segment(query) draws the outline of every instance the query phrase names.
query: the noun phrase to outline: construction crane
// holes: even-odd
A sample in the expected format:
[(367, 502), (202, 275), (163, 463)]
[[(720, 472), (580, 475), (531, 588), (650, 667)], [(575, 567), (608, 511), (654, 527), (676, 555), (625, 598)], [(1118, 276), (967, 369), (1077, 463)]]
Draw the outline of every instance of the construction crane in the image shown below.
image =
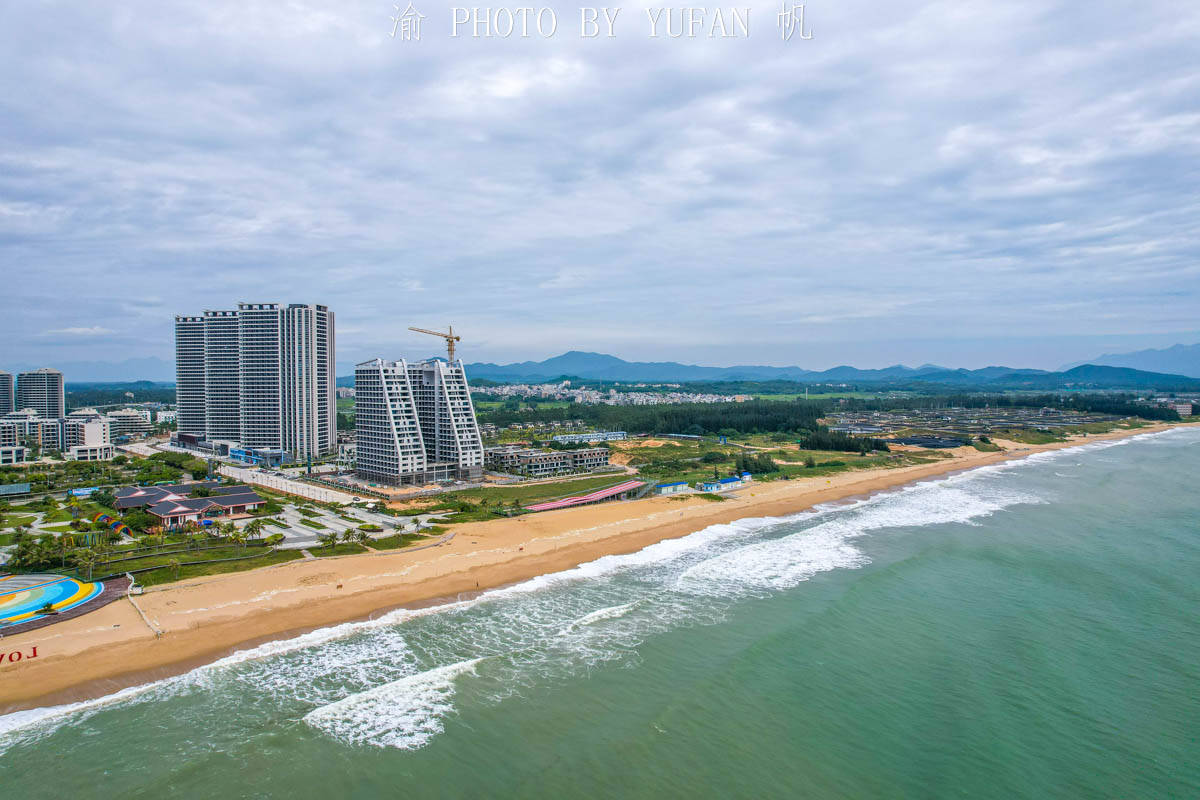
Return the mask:
[(407, 328), (411, 331), (422, 333), (443, 338), (447, 341), (448, 360), (452, 365), (455, 360), (455, 343), (461, 341), (461, 337), (454, 334), (452, 326), (448, 326), (450, 332), (446, 333), (413, 327)]

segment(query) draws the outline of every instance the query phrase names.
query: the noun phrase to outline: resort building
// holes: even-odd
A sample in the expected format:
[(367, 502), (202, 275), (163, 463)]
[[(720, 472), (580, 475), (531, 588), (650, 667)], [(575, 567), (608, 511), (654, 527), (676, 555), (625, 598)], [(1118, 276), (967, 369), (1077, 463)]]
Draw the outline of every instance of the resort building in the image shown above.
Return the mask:
[(501, 472), (532, 477), (541, 477), (576, 472), (583, 472), (608, 467), (610, 462), (610, 451), (605, 448), (596, 448), (573, 450), (543, 450), (511, 446), (490, 447), (484, 452), (487, 468)]
[(403, 360), (389, 361), (377, 358), (357, 365), (355, 376), (356, 405), (355, 468), (358, 475), (366, 480), (393, 485), (418, 484), (451, 479), (474, 480), (482, 476), (483, 449), (466, 378), (461, 361), (451, 364), (436, 360), (412, 364)]
[(200, 447), (221, 452), (236, 449), (285, 452), (297, 462), (317, 458), (336, 451), (336, 437), (334, 313), (325, 306), (313, 304), (239, 303), (236, 310), (209, 310), (201, 316), (176, 316), (176, 420), (181, 443), (206, 443)]
[(20, 373), (17, 378), (15, 410), (33, 409), (40, 418), (57, 419), (65, 416), (65, 398), (63, 374), (57, 370), (46, 368)]
[(483, 475), (483, 447), (464, 369), (461, 360), (451, 364), (436, 359), (409, 365), (408, 370), (427, 458), (431, 466), (440, 473), (445, 469), (448, 477), (475, 480)]
[(609, 441), (619, 441), (627, 439), (627, 433), (624, 431), (596, 431), (598, 432), (556, 435), (552, 437), (553, 441), (563, 444), (570, 444), (593, 443)]
[(0, 415), (5, 415), (11, 413), (16, 410), (15, 403), (15, 391), (14, 378), (11, 373), (4, 372), (0, 372)]
[[(123, 512), (134, 509), (143, 509), (159, 519), (161, 526), (167, 529), (179, 528), (190, 522), (199, 523), (205, 519), (245, 514), (255, 511), (264, 505), (266, 501), (248, 486), (242, 485), (223, 487), (213, 481), (150, 487), (126, 487), (114, 491), (116, 509)], [(190, 497), (200, 488), (209, 494), (203, 497)]]

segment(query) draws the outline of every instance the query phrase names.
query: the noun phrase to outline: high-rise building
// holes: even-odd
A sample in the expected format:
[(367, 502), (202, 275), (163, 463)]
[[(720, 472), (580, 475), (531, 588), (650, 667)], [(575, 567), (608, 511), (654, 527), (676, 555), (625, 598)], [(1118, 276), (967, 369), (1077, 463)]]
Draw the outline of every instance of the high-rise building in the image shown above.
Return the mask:
[(325, 306), (292, 304), (285, 309), (283, 320), (283, 339), (285, 350), (283, 361), (283, 416), (285, 449), (298, 453), (328, 453), (336, 450), (336, 378), (334, 316)]
[(215, 442), (238, 443), (241, 436), (241, 385), (239, 323), (237, 311), (204, 311), (205, 379), (205, 438)]
[(176, 338), (178, 431), (218, 444), (245, 450), (284, 451), (301, 462), (336, 451), (334, 315), (326, 306), (312, 304), (240, 303), (235, 311), (206, 311), (202, 317), (176, 316)]
[(367, 480), (396, 485), (415, 484), (451, 479), (477, 479), (482, 475), (483, 449), (466, 378), (461, 361), (451, 364), (436, 360), (412, 364), (376, 359), (357, 365), (355, 377), (356, 411), (356, 472)]
[(392, 484), (424, 483), (427, 462), (415, 400), (409, 378), (408, 365), (403, 361), (388, 361), (377, 359), (357, 364), (355, 374), (356, 400), (356, 472), (366, 480)]
[(408, 366), (408, 371), (416, 402), (426, 454), (429, 463), (450, 466), (456, 477), (474, 479), (481, 477), (484, 459), (482, 441), (478, 428), (462, 361), (449, 364), (440, 360), (430, 360)]
[(41, 418), (56, 419), (65, 417), (65, 404), (64, 381), (62, 373), (54, 369), (44, 368), (33, 371), (20, 373), (17, 378), (16, 395), (16, 410), (34, 409)]
[(176, 420), (178, 433), (203, 437), (206, 430), (205, 375), (205, 327), (204, 316), (175, 316), (176, 347)]
[(0, 372), (0, 415), (9, 414), (16, 410), (15, 405), (15, 394), (14, 379), (12, 374), (5, 372)]

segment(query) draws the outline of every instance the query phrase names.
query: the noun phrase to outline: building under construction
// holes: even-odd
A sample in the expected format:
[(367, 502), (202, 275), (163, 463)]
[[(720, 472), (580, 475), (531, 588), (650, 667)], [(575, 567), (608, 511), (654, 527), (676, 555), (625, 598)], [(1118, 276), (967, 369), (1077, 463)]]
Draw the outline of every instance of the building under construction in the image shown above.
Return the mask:
[[(476, 480), (482, 476), (484, 457), (483, 447), (462, 361), (431, 360), (410, 364), (403, 360), (390, 361), (377, 358), (357, 365), (355, 375), (356, 405), (356, 473), (365, 480), (391, 485), (416, 485), (445, 480)], [(456, 336), (420, 330), (447, 339), (449, 353), (453, 355)]]

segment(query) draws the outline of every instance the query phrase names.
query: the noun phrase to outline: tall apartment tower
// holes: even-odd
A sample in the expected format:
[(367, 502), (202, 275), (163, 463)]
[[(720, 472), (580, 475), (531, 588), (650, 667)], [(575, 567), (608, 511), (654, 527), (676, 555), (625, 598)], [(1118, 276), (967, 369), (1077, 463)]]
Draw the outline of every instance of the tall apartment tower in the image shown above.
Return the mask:
[(20, 373), (17, 378), (16, 391), (16, 410), (34, 409), (41, 418), (55, 419), (65, 417), (65, 404), (64, 381), (62, 373), (54, 369), (44, 368), (29, 372)]
[(179, 433), (203, 437), (206, 431), (205, 374), (205, 318), (200, 316), (175, 316), (176, 344), (176, 424)]
[(263, 303), (239, 303), (236, 310), (207, 311), (200, 317), (176, 316), (177, 407), (179, 431), (229, 446), (262, 450), (282, 450), (301, 461), (326, 455), (336, 449), (335, 363), (334, 314), (323, 305)]
[(365, 479), (394, 485), (423, 483), (454, 478), (472, 480), (482, 476), (483, 449), (466, 378), (461, 361), (451, 364), (436, 360), (412, 364), (376, 359), (357, 365), (355, 378), (356, 416), (356, 471)]
[(334, 315), (325, 306), (292, 304), (285, 309), (283, 317), (283, 341), (285, 345), (283, 363), (283, 435), (286, 448), (299, 454), (322, 454), (336, 450), (336, 377)]
[(291, 449), (285, 446), (283, 434), (283, 316), (279, 303), (240, 303), (237, 310), (239, 367), (240, 433), (235, 438), (243, 447), (273, 449)]
[(239, 321), (236, 311), (204, 311), (205, 379), (204, 390), (205, 412), (205, 438), (211, 441), (235, 444), (241, 441), (241, 403)]
[(0, 415), (5, 415), (11, 413), (16, 410), (15, 405), (15, 392), (14, 379), (12, 374), (5, 372), (0, 372)]
[(399, 485), (403, 483), (424, 483), (427, 463), (415, 399), (409, 378), (408, 365), (403, 361), (388, 361), (377, 359), (357, 364), (355, 373), (356, 449), (356, 472), (369, 481)]

